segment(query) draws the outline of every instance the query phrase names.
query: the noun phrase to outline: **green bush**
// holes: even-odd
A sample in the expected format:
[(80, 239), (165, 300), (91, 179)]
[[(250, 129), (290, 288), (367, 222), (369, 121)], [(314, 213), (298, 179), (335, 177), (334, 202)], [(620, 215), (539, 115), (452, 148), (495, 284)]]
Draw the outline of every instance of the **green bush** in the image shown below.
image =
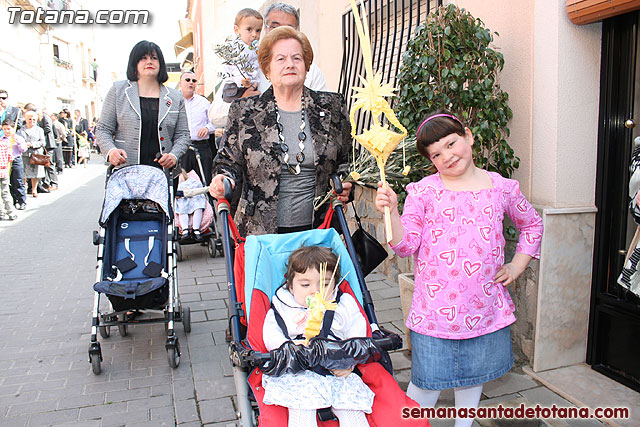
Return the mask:
[[(480, 167), (510, 177), (519, 164), (519, 159), (506, 141), (509, 131), (507, 125), (513, 114), (508, 105), (508, 94), (500, 89), (496, 79), (504, 64), (503, 55), (490, 47), (494, 37), (480, 20), (454, 5), (447, 5), (429, 15), (424, 23), (418, 26), (408, 45), (398, 77), (398, 96), (394, 108), (399, 119), (408, 130), (410, 135), (414, 135), (420, 123), (427, 114), (441, 108), (453, 111), (471, 130), (476, 140), (473, 147), (476, 164)], [(428, 160), (409, 152), (412, 168), (408, 181), (416, 181), (435, 171)]]

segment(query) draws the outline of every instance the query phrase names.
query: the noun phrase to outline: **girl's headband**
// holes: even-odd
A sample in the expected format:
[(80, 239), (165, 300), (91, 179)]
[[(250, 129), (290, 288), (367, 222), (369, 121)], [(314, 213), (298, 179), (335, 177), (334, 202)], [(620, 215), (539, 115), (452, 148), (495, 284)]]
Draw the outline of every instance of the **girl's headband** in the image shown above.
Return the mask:
[(416, 138), (417, 138), (420, 132), (420, 131), (425, 124), (431, 120), (438, 117), (447, 117), (452, 119), (456, 121), (461, 124), (464, 129), (464, 124), (456, 117), (450, 114), (446, 114), (442, 113), (443, 114), (436, 114), (429, 117), (424, 120), (419, 127), (416, 133)]

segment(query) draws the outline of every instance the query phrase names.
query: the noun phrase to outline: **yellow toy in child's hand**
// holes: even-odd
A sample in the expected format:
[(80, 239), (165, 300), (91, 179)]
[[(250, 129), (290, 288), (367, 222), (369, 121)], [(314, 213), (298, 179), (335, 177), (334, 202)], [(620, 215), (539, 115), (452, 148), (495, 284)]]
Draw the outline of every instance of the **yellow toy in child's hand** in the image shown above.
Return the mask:
[[(308, 316), (304, 334), (306, 339), (305, 344), (308, 344), (310, 339), (317, 336), (320, 332), (324, 316), (325, 310), (334, 310), (337, 308), (337, 304), (334, 299), (329, 300), (330, 295), (326, 295), (330, 289), (325, 286), (325, 282), (327, 263), (320, 264), (320, 290), (311, 296), (308, 296), (305, 301), (308, 307)], [(335, 273), (339, 264), (340, 257), (338, 257), (337, 263), (329, 283), (333, 280)]]

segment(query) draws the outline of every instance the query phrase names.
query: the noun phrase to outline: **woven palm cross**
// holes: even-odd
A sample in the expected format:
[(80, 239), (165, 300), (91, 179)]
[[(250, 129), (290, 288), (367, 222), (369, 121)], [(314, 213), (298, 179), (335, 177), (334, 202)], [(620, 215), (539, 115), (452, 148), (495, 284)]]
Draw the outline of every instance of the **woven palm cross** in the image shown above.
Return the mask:
[[(381, 73), (374, 74), (373, 69), (372, 52), (366, 15), (363, 11), (364, 26), (360, 17), (355, 0), (351, 0), (351, 3), (364, 61), (366, 73), (366, 78), (359, 76), (364, 87), (352, 87), (355, 92), (352, 96), (355, 101), (350, 112), (350, 118), (352, 129), (352, 137), (365, 148), (375, 157), (380, 173), (381, 180), (386, 188), (385, 166), (390, 154), (407, 135), (407, 131), (397, 118), (392, 108), (385, 98), (394, 96), (395, 89), (391, 85), (382, 83)], [(371, 113), (373, 123), (371, 127), (360, 134), (356, 135), (355, 113), (361, 109)], [(385, 221), (387, 241), (392, 239), (389, 207), (385, 207)], [(400, 133), (391, 130), (388, 125), (382, 125), (380, 119), (382, 114), (386, 120), (402, 132)]]

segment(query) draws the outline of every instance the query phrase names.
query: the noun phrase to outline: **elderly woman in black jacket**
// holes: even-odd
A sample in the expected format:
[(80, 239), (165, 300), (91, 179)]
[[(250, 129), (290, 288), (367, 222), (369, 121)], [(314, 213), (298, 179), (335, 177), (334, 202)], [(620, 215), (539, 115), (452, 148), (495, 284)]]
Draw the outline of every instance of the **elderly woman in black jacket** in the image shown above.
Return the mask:
[[(235, 100), (230, 109), (225, 139), (213, 164), (213, 179), (209, 190), (215, 199), (223, 196), (222, 179), (227, 176), (234, 183), (241, 183), (239, 204), (234, 218), (241, 234), (281, 233), (310, 229), (319, 225), (328, 206), (314, 211), (314, 198), (325, 195), (329, 188), (329, 176), (348, 167), (348, 156), (351, 150), (350, 125), (344, 100), (340, 94), (327, 92), (316, 92), (304, 87), (305, 78), (313, 59), (313, 51), (305, 35), (291, 27), (280, 27), (273, 30), (261, 41), (258, 58), (261, 69), (273, 85), (261, 95)], [(351, 188), (351, 183), (344, 183), (344, 192), (337, 197), (346, 202)]]

